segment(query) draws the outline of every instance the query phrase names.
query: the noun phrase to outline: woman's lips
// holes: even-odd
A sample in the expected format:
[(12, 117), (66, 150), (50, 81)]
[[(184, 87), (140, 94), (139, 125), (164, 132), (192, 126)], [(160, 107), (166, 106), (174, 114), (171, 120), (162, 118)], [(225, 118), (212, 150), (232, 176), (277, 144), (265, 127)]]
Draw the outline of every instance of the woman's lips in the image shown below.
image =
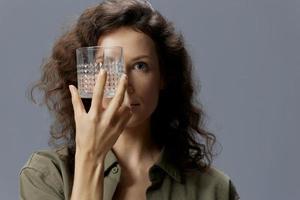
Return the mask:
[(139, 104), (130, 104), (130, 109), (132, 112), (136, 110), (138, 108)]

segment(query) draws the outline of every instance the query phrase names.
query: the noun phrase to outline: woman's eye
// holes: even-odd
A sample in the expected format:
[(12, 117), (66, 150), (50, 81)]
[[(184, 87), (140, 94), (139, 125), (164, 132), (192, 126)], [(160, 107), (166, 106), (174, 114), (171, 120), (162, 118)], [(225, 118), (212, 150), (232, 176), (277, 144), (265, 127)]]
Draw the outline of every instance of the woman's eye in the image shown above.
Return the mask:
[(137, 68), (139, 70), (143, 70), (144, 71), (148, 69), (148, 65), (146, 63), (142, 62), (139, 62), (135, 64), (134, 67), (135, 68)]

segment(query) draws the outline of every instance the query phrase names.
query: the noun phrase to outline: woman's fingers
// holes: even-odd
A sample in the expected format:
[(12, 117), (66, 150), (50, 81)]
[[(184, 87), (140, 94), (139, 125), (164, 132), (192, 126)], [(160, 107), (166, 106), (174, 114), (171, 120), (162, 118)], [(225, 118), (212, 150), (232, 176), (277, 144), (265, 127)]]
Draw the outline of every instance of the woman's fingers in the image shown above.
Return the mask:
[(71, 85), (69, 85), (69, 89), (71, 94), (71, 99), (74, 111), (75, 116), (77, 116), (77, 115), (82, 113), (85, 112), (84, 106), (82, 102), (79, 94), (78, 91), (75, 86)]
[(108, 119), (112, 119), (115, 114), (123, 102), (125, 94), (125, 93), (127, 86), (127, 76), (126, 74), (122, 74), (122, 76), (118, 84), (118, 87), (115, 95), (109, 104), (107, 110), (106, 108), (107, 113), (106, 114), (108, 118)]
[(106, 81), (107, 74), (106, 70), (102, 69), (100, 69), (100, 71), (98, 75), (97, 76), (95, 87), (94, 86), (92, 100), (91, 105), (90, 112), (96, 112), (93, 114), (95, 114), (101, 111), (102, 107), (102, 102), (104, 91), (104, 89)]
[(119, 120), (116, 125), (116, 128), (120, 130), (123, 130), (128, 122), (130, 120), (133, 113), (131, 112), (130, 108), (124, 105), (122, 105), (119, 110), (118, 109), (117, 115), (119, 119)]

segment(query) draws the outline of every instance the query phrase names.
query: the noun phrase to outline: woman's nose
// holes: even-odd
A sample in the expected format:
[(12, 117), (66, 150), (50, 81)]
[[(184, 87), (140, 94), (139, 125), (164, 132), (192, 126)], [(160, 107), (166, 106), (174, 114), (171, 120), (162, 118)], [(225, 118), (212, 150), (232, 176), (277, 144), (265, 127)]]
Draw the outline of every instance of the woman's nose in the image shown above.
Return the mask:
[(127, 90), (128, 94), (133, 94), (134, 93), (134, 89), (132, 83), (132, 78), (130, 72), (129, 67), (126, 66), (126, 63), (125, 65), (125, 74), (127, 75), (128, 79), (128, 83)]
[(128, 79), (127, 90), (128, 94), (132, 94), (134, 91), (134, 90), (132, 86), (131, 78), (131, 74), (130, 74), (128, 69), (127, 68), (126, 66), (125, 70), (125, 74), (126, 74)]

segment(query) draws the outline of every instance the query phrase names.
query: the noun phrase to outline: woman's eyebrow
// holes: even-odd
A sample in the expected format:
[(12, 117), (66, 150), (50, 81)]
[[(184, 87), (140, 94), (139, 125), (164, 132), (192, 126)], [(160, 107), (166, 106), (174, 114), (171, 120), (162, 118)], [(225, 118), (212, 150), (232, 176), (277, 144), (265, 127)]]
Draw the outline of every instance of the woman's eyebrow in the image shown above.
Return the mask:
[(131, 61), (135, 61), (143, 58), (152, 58), (148, 55), (140, 55), (138, 56), (137, 56), (132, 59), (131, 60)]

